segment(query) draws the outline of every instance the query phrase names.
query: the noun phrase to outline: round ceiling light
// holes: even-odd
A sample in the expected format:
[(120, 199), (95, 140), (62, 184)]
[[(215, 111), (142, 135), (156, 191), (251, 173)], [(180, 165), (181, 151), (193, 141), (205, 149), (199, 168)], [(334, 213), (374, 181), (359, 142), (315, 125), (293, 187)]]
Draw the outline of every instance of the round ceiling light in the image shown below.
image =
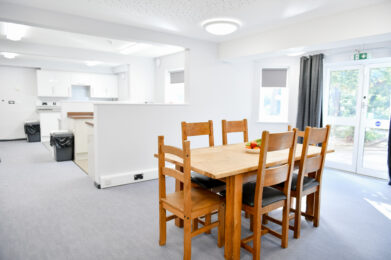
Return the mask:
[(215, 19), (213, 20), (209, 20), (204, 22), (202, 25), (206, 31), (212, 34), (220, 36), (230, 34), (238, 30), (241, 24), (237, 21), (229, 19)]

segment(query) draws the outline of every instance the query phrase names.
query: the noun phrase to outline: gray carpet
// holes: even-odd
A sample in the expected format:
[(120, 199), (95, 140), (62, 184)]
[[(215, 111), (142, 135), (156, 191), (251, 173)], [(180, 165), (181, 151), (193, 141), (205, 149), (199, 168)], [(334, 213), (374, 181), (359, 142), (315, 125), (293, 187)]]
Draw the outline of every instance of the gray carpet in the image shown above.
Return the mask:
[[(72, 162), (54, 162), (42, 144), (21, 142), (0, 142), (0, 227), (0, 260), (62, 259), (182, 259), (183, 245), (183, 231), (175, 227), (172, 222), (168, 223), (167, 245), (163, 247), (158, 246), (158, 224), (157, 181), (152, 181), (100, 190), (96, 189), (89, 178)], [(391, 188), (383, 181), (365, 177), (327, 170), (324, 177), (324, 185), (320, 228), (313, 228), (311, 224), (303, 220), (301, 239), (295, 240), (290, 233), (289, 248), (281, 250), (278, 239), (267, 235), (262, 238), (262, 259), (391, 259)], [(216, 247), (216, 230), (210, 235), (199, 235), (192, 240), (192, 259), (223, 259), (223, 250)], [(247, 235), (248, 220), (243, 219), (242, 237)], [(251, 255), (242, 249), (242, 259), (251, 259)]]

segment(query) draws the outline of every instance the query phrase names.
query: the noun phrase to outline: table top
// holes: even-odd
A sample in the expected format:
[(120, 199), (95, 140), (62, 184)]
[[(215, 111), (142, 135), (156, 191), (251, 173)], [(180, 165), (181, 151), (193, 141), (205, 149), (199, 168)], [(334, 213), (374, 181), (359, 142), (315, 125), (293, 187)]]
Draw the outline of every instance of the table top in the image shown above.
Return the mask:
[[(240, 174), (257, 170), (259, 161), (259, 154), (250, 153), (246, 152), (245, 143), (238, 143), (240, 144), (235, 144), (211, 147), (191, 149), (191, 169), (196, 172), (215, 179), (220, 179), (234, 175)], [(286, 162), (288, 157), (289, 149), (279, 151), (269, 152), (267, 156), (267, 162), (266, 166), (269, 167)], [(166, 161), (179, 165), (182, 165), (182, 159), (176, 156), (170, 154), (166, 154)], [(308, 153), (309, 156), (315, 156), (321, 152), (321, 147), (313, 146), (309, 146)], [(302, 149), (302, 144), (297, 144), (296, 149), (295, 160), (300, 161)], [(331, 150), (327, 152), (332, 152)]]

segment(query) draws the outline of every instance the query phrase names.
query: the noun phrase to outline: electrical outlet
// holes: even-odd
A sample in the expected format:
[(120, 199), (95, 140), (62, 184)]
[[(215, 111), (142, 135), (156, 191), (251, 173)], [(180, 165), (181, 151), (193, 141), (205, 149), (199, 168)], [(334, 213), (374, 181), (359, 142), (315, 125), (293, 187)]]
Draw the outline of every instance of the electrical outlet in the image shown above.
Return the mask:
[(134, 176), (134, 180), (136, 181), (137, 180), (142, 180), (143, 178), (143, 173), (139, 174), (135, 174)]

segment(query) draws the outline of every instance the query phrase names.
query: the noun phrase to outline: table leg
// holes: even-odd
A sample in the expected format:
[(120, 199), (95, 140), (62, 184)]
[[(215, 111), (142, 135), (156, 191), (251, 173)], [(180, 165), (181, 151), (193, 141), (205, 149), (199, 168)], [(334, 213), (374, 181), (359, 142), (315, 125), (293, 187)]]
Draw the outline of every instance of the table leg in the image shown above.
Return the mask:
[[(183, 190), (183, 183), (177, 180), (175, 182), (175, 191), (179, 191)], [(183, 228), (184, 224), (183, 220), (179, 218), (176, 218), (175, 221), (175, 225), (180, 228)], [(183, 167), (182, 167), (178, 165), (175, 166), (176, 170), (183, 172)]]
[(243, 175), (236, 175), (227, 178), (226, 187), (227, 187), (226, 200), (226, 208), (225, 231), (225, 259), (240, 259), (241, 223), (242, 194)]

